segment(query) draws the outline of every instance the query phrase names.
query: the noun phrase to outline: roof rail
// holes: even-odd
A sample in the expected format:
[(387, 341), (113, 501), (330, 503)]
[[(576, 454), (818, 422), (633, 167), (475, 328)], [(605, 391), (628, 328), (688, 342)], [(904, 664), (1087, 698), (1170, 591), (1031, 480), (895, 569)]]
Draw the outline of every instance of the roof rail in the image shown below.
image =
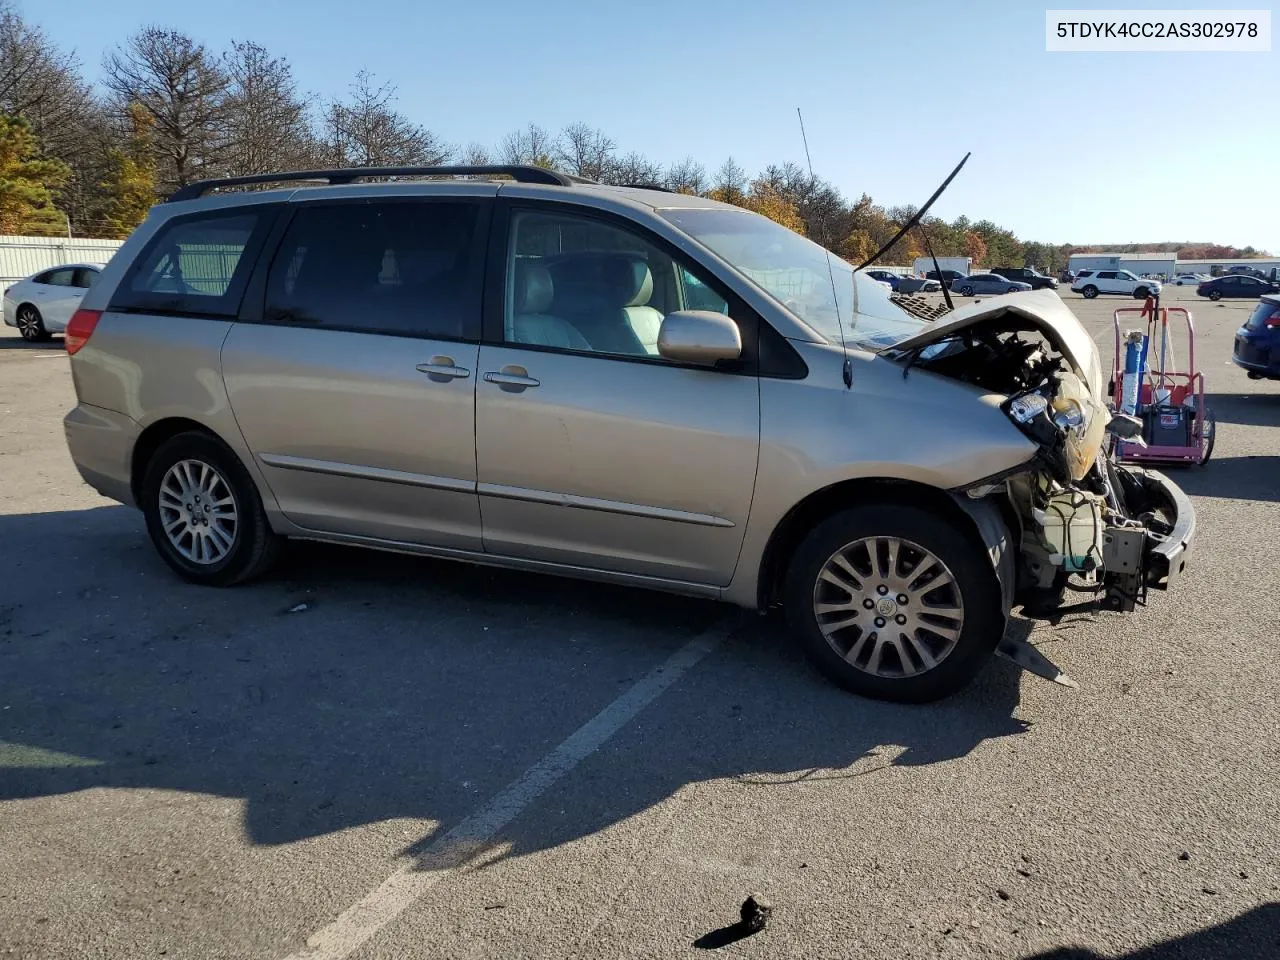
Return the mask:
[(318, 181), (333, 185), (345, 185), (360, 179), (375, 177), (406, 177), (421, 176), (444, 177), (475, 176), (507, 176), (518, 182), (565, 186), (588, 181), (552, 170), (530, 165), (462, 165), (458, 166), (417, 166), (341, 168), (325, 170), (297, 171), (202, 180), (180, 187), (169, 197), (167, 202), (176, 202), (198, 198), (208, 192), (223, 187), (294, 181)]

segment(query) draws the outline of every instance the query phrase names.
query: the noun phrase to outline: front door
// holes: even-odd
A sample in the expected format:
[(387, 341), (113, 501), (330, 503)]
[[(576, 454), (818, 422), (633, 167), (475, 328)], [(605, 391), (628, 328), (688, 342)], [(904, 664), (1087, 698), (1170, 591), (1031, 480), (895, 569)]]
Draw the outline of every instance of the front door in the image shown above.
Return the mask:
[(498, 554), (701, 584), (724, 585), (731, 580), (744, 534), (754, 487), (760, 430), (758, 377), (750, 363), (728, 370), (677, 364), (658, 356), (657, 339), (663, 316), (675, 310), (695, 307), (729, 313), (728, 299), (705, 277), (626, 225), (544, 209), (515, 209), (508, 220), (505, 254), (490, 259), (504, 279), (489, 285), (494, 306), (480, 351), (476, 417), (478, 481), (486, 551)]
[(270, 264), (259, 322), (235, 324), (222, 349), (222, 369), (235, 418), (284, 514), (308, 530), (480, 551), (480, 512), (475, 491), (474, 405), (485, 231), (490, 202), (472, 199), (384, 200), (300, 204)]

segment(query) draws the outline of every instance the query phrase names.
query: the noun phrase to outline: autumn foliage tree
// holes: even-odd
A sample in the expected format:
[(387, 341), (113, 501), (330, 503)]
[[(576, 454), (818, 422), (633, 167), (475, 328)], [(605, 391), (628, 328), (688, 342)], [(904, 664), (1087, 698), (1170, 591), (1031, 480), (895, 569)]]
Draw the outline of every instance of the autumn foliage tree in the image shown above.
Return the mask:
[(39, 157), (37, 143), (29, 123), (23, 118), (0, 115), (0, 234), (37, 235), (65, 235), (67, 231), (67, 218), (54, 204), (52, 192), (65, 183), (71, 175), (69, 167), (59, 160)]
[(130, 132), (123, 146), (110, 149), (107, 155), (107, 173), (101, 185), (106, 194), (105, 218), (108, 233), (117, 238), (125, 239), (145, 217), (156, 198), (156, 171), (152, 145), (152, 128), (154, 122), (148, 112), (140, 104), (131, 104), (128, 110)]

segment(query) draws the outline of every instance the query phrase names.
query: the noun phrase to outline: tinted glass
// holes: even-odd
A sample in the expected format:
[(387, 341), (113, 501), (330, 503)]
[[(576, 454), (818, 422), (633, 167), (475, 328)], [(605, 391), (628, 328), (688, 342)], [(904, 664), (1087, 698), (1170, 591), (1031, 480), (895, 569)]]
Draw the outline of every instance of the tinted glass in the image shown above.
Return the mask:
[(666, 314), (683, 309), (699, 309), (727, 313), (727, 304), (696, 273), (638, 235), (610, 224), (581, 217), (520, 211), (513, 216), (508, 251), (504, 331), (506, 342), (656, 359), (659, 328)]
[(73, 282), (73, 286), (86, 289), (90, 287), (96, 280), (98, 276), (98, 271), (85, 268), (80, 268), (75, 271)]
[(1098, 279), (1112, 279), (1117, 278), (1117, 273), (1109, 271), (1105, 271), (1097, 274)]
[(1250, 330), (1261, 330), (1272, 316), (1280, 312), (1280, 305), (1266, 302), (1260, 302), (1245, 323), (1245, 327)]
[(128, 289), (136, 293), (177, 294), (185, 300), (218, 299), (227, 294), (258, 220), (256, 212), (187, 221), (176, 223), (162, 232), (156, 243), (133, 277)]
[(37, 281), (48, 285), (63, 286), (71, 286), (75, 270), (68, 268), (49, 271)]
[(473, 338), (478, 320), (479, 275), (475, 247), (479, 208), (474, 202), (386, 202), (305, 206), (297, 212), (274, 259), (267, 282), (266, 321), (394, 335), (452, 339)]

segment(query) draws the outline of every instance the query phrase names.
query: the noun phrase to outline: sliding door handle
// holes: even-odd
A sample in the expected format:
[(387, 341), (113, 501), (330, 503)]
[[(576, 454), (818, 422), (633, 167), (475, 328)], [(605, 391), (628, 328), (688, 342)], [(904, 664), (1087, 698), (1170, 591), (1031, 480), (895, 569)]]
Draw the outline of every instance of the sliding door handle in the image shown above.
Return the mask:
[(541, 381), (528, 376), (524, 368), (512, 368), (508, 367), (498, 372), (491, 371), (483, 374), (483, 381), (496, 384), (504, 389), (516, 391), (539, 386)]

